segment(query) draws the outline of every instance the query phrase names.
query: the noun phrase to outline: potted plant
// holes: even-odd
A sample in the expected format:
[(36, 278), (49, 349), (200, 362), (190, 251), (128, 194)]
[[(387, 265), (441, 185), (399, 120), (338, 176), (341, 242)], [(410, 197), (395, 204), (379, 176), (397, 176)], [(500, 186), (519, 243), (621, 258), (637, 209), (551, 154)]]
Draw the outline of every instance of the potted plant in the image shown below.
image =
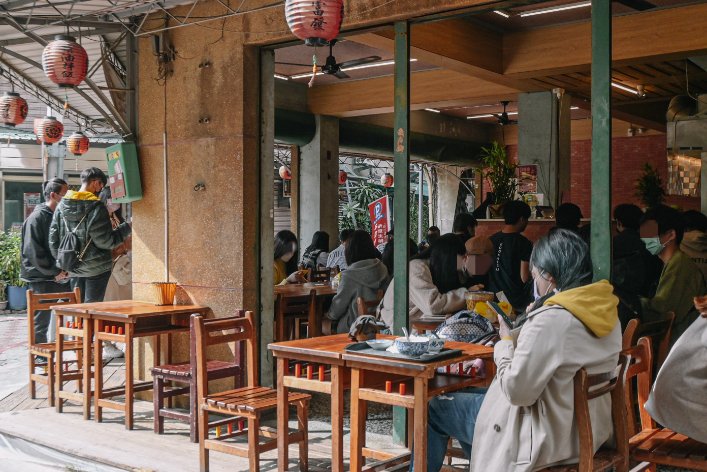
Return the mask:
[(7, 298), (10, 309), (17, 310), (22, 310), (26, 309), (26, 284), (20, 279), (21, 261), (21, 235), (17, 232), (10, 231), (3, 233), (0, 237), (0, 274), (2, 274), (2, 282), (7, 286), (8, 294)]
[(4, 281), (0, 281), (0, 311), (6, 310), (7, 308), (8, 300), (7, 302), (6, 291), (6, 287)]
[(489, 206), (490, 210), (491, 216), (495, 217), (502, 213), (502, 208), (505, 203), (514, 200), (517, 188), (516, 173), (516, 164), (510, 162), (504, 147), (494, 140), (489, 147), (482, 147), (480, 156), (485, 168), (483, 175), (491, 184), (495, 198), (493, 204)]
[(645, 163), (642, 175), (636, 180), (636, 195), (647, 208), (652, 208), (661, 204), (664, 202), (666, 193), (664, 189), (662, 181), (656, 169), (652, 167), (649, 163)]

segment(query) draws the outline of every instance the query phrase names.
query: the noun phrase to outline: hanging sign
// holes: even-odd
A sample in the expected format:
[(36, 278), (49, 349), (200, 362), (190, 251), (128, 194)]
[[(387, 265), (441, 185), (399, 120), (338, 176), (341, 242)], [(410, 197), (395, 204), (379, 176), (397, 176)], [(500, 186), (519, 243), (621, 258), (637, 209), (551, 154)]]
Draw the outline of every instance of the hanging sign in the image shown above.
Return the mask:
[(391, 230), (390, 211), (390, 200), (388, 196), (383, 196), (368, 205), (371, 223), (373, 243), (376, 247), (386, 242), (387, 242), (387, 233)]
[(518, 193), (522, 194), (529, 193), (537, 193), (537, 174), (538, 172), (537, 165), (521, 165), (517, 167), (518, 177)]

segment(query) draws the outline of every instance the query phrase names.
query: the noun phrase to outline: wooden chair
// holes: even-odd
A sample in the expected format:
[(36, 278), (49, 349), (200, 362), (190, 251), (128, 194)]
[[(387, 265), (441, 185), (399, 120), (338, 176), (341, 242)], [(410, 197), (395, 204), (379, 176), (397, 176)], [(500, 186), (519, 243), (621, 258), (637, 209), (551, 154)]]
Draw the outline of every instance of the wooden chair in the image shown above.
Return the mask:
[(373, 300), (365, 300), (361, 297), (357, 297), (356, 301), (357, 305), (358, 316), (370, 315), (375, 316), (376, 309), (384, 296), (383, 290), (378, 290), (376, 294), (376, 298)]
[(275, 302), (275, 342), (286, 341), (292, 338), (299, 339), (301, 334), (300, 321), (307, 321), (308, 326), (315, 326), (317, 322), (318, 308), (317, 301), (316, 290), (312, 289), (307, 297), (291, 297), (284, 294), (277, 294)]
[(651, 338), (653, 344), (657, 344), (657, 355), (654, 357), (653, 372), (657, 373), (660, 368), (667, 357), (670, 347), (670, 343), (675, 316), (673, 312), (668, 312), (665, 319), (646, 323), (640, 323), (636, 331), (634, 342), (630, 345), (635, 345), (635, 340), (643, 337), (647, 337)]
[[(550, 467), (541, 470), (551, 472), (584, 472), (609, 470), (613, 468), (617, 472), (628, 472), (628, 439), (624, 403), (624, 386), (627, 366), (629, 361), (628, 356), (621, 354), (618, 366), (612, 372), (589, 375), (583, 368), (578, 371), (574, 378), (574, 398), (575, 420), (578, 428), (580, 450), (578, 463)], [(614, 448), (603, 446), (594, 454), (594, 450), (591, 421), (589, 413), (589, 401), (606, 394), (611, 394), (613, 435), (616, 444)]]
[[(205, 472), (209, 470), (209, 453), (211, 449), (248, 458), (250, 472), (259, 472), (260, 453), (277, 448), (277, 431), (270, 428), (262, 428), (260, 422), (262, 414), (277, 409), (277, 392), (273, 389), (257, 386), (258, 364), (256, 325), (254, 324), (252, 312), (246, 312), (244, 318), (235, 317), (206, 320), (201, 315), (193, 315), (196, 334), (197, 383), (199, 412), (199, 425), (198, 429), (200, 458), (200, 471)], [(208, 394), (208, 370), (207, 347), (232, 342), (245, 343), (247, 379), (247, 386), (214, 394)], [(287, 443), (299, 442), (300, 462), (300, 470), (307, 470), (308, 444), (307, 413), (310, 395), (299, 393), (290, 393), (288, 397), (289, 405), (297, 407), (297, 416), (300, 429), (288, 434)], [(210, 414), (228, 417), (232, 426), (233, 422), (240, 424), (237, 430), (229, 426), (224, 434), (218, 426), (215, 438), (210, 438), (209, 419)], [(248, 441), (247, 445), (226, 441), (247, 434)], [(247, 427), (241, 429), (240, 425), (243, 420), (247, 421)], [(260, 442), (261, 435), (268, 439), (264, 442)]]
[(331, 268), (322, 267), (317, 268), (309, 270), (308, 277), (308, 281), (311, 283), (326, 283), (330, 282), (331, 276)]
[[(630, 385), (632, 378), (637, 377), (637, 393), (641, 430), (637, 431), (634, 413), (632, 408), (627, 408), (629, 415), (629, 450), (631, 459), (640, 463), (638, 467), (634, 467), (631, 471), (646, 470), (655, 471), (658, 465), (696, 470), (707, 471), (707, 444), (702, 443), (675, 432), (667, 428), (659, 428), (646, 410), (644, 406), (649, 396), (652, 378), (652, 367), (651, 342), (649, 338), (643, 337), (638, 340), (637, 345), (625, 350), (624, 354), (630, 358), (630, 364), (627, 371), (626, 380), (626, 385)], [(625, 402), (627, 406), (632, 405), (635, 398), (627, 387)]]
[[(27, 290), (27, 340), (29, 348), (29, 396), (33, 399), (37, 397), (37, 382), (47, 386), (47, 400), (50, 406), (54, 406), (55, 400), (55, 365), (56, 343), (34, 343), (34, 315), (41, 310), (49, 310), (51, 306), (77, 303), (81, 302), (81, 290), (77, 288), (72, 292), (51, 293), (43, 294), (35, 293), (31, 290)], [(64, 362), (64, 366), (69, 364), (76, 363), (76, 370), (63, 374), (63, 380), (78, 380), (78, 390), (82, 391), (83, 387), (81, 383), (83, 363), (82, 364), (83, 345), (82, 341), (72, 341), (64, 343), (63, 352), (75, 351), (77, 360)], [(35, 373), (36, 367), (46, 368), (46, 373)], [(45, 365), (37, 363), (38, 356), (47, 360)], [(51, 325), (48, 329), (54, 329)]]
[(636, 335), (636, 331), (640, 323), (637, 318), (632, 318), (627, 324), (622, 336), (622, 349), (627, 349), (635, 344)]
[[(197, 404), (198, 399), (197, 388), (196, 336), (193, 316), (190, 320), (190, 362), (184, 363), (158, 366), (151, 369), (153, 379), (154, 433), (159, 434), (164, 434), (164, 417), (171, 418), (190, 424), (190, 440), (198, 443), (197, 428), (197, 419), (198, 415)], [(208, 360), (206, 366), (208, 380), (213, 380), (233, 377), (236, 386), (243, 386), (243, 374), (244, 357), (240, 345), (236, 345), (234, 356), (237, 362), (229, 362), (218, 360)], [(189, 411), (185, 412), (171, 408), (171, 399), (176, 396), (189, 394)], [(215, 421), (210, 423), (211, 427), (223, 424), (223, 421)], [(244, 317), (244, 310), (239, 310), (235, 317)], [(179, 388), (172, 385), (168, 389), (169, 383), (186, 385)], [(165, 408), (165, 402), (169, 398), (169, 407)]]

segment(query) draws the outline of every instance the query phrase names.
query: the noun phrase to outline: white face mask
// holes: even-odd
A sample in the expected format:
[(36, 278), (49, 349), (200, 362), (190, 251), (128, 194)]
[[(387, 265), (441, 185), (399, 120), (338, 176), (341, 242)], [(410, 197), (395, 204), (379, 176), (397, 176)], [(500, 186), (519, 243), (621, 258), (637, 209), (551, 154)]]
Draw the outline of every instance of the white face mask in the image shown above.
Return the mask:
[[(550, 292), (552, 284), (549, 284), (544, 294), (540, 295), (537, 284), (537, 278), (533, 278), (533, 291), (534, 301), (536, 301), (545, 296)], [(542, 273), (537, 276), (542, 277)], [(542, 278), (545, 280), (548, 280), (546, 279)]]

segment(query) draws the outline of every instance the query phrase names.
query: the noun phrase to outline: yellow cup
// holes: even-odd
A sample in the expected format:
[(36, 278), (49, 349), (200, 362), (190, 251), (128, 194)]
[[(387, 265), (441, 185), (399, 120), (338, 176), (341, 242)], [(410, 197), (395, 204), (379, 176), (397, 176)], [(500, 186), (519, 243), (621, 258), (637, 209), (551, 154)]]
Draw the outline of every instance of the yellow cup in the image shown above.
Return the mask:
[(152, 285), (153, 285), (156, 298), (156, 305), (172, 305), (174, 301), (174, 297), (176, 292), (176, 283), (166, 282), (153, 282)]

